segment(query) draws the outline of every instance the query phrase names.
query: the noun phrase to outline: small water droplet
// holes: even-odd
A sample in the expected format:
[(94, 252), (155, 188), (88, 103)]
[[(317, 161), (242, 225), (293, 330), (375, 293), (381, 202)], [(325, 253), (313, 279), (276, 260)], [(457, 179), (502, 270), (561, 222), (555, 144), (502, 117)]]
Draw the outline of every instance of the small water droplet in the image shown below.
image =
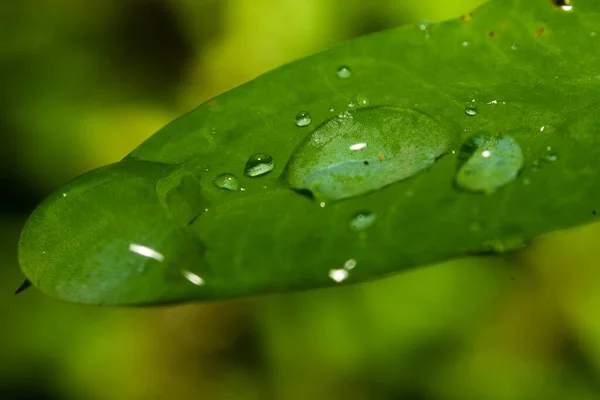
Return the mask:
[(377, 215), (373, 213), (367, 211), (363, 211), (355, 215), (351, 220), (349, 225), (351, 230), (358, 232), (363, 231), (367, 229), (373, 225), (377, 218)]
[(329, 271), (329, 277), (333, 280), (338, 283), (340, 283), (348, 278), (349, 274), (348, 270), (341, 268), (343, 269), (333, 269)]
[(465, 114), (469, 116), (476, 116), (478, 112), (478, 109), (476, 105), (472, 104), (468, 104), (465, 108)]
[(349, 259), (344, 263), (344, 267), (343, 268), (348, 271), (352, 270), (355, 267), (357, 263), (355, 259)]
[(590, 33), (590, 37), (595, 37), (597, 36), (597, 32), (593, 31), (591, 32)]
[(213, 180), (213, 184), (218, 188), (231, 191), (235, 191), (239, 189), (239, 179), (234, 175), (230, 173), (224, 173), (219, 175)]
[(462, 41), (462, 45), (463, 47), (467, 47), (469, 46), (469, 42), (465, 41), (463, 43)]
[(557, 7), (563, 11), (567, 12), (571, 12), (573, 11), (573, 7), (570, 0), (552, 0), (553, 4)]
[(337, 70), (337, 76), (342, 79), (346, 79), (351, 77), (352, 73), (351, 69), (347, 66), (340, 66)]
[(512, 43), (510, 46), (510, 49), (514, 51), (517, 50), (518, 50), (518, 45), (516, 43)]
[(273, 157), (268, 154), (264, 153), (256, 153), (249, 158), (245, 166), (244, 174), (249, 177), (258, 177), (266, 174), (270, 172), (274, 169), (275, 163)]
[(369, 103), (369, 99), (366, 96), (362, 95), (358, 95), (357, 98), (358, 105), (362, 107), (368, 106), (370, 102)]
[(305, 111), (301, 111), (297, 113), (295, 120), (298, 127), (304, 127), (310, 124), (312, 120), (312, 118), (309, 112)]
[(481, 192), (489, 194), (514, 180), (521, 169), (524, 161), (521, 149), (517, 142), (510, 136), (499, 137), (491, 136), (477, 135), (468, 139), (462, 146), (458, 157), (459, 161), (459, 167), (456, 178), (457, 186), (468, 191)]
[(544, 156), (543, 159), (544, 161), (549, 162), (553, 162), (558, 160), (558, 156), (556, 152), (550, 152)]
[(326, 207), (326, 202), (320, 202), (320, 207), (322, 208)]
[(335, 107), (334, 106), (330, 106), (329, 108), (329, 112), (335, 112)]
[[(354, 112), (352, 118), (333, 118), (320, 125), (301, 142), (290, 158), (282, 175), (292, 188), (309, 190), (317, 200), (338, 200), (370, 192), (412, 176), (432, 165), (438, 157), (449, 152), (458, 139), (460, 132), (457, 125), (413, 109), (389, 106), (359, 108)], [(358, 143), (368, 143), (368, 146), (359, 151), (350, 149)], [(369, 166), (365, 167), (364, 161), (369, 161)]]
[(352, 100), (350, 100), (348, 104), (348, 107), (353, 108), (356, 106), (355, 102)]
[(430, 23), (427, 21), (423, 21), (418, 24), (419, 29), (424, 35), (427, 39), (431, 37), (430, 30), (429, 31)]

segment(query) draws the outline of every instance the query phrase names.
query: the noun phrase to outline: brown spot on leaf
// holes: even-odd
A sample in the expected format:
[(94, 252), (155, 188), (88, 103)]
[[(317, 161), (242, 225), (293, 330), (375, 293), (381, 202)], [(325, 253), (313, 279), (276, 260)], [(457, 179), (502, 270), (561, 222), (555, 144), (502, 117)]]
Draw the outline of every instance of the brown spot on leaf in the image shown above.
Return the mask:
[(534, 35), (535, 37), (539, 37), (543, 35), (544, 35), (545, 31), (545, 27), (540, 27), (534, 31)]
[(377, 155), (380, 161), (383, 161), (384, 160), (384, 156), (380, 153), (377, 154), (379, 155)]
[(496, 35), (497, 34), (493, 31), (489, 31), (488, 33), (488, 37), (490, 38), (494, 38)]

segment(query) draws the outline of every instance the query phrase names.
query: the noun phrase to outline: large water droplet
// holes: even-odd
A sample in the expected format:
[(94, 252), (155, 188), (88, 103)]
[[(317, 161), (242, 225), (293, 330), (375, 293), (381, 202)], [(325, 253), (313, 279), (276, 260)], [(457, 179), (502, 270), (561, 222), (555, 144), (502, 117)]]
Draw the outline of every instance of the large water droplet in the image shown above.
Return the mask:
[(308, 190), (319, 200), (338, 200), (380, 189), (385, 186), (412, 176), (432, 165), (438, 157), (448, 152), (452, 145), (458, 140), (459, 130), (453, 123), (440, 120), (422, 112), (413, 109), (389, 106), (359, 108), (353, 113), (352, 118), (332, 118), (319, 126), (301, 142), (292, 155), (282, 175), (292, 188)]
[(360, 107), (364, 107), (369, 105), (370, 101), (369, 100), (366, 96), (362, 95), (358, 95), (357, 98), (357, 102)]
[(345, 79), (350, 78), (352, 74), (351, 69), (347, 66), (340, 66), (337, 70), (337, 76), (342, 79)]
[(360, 212), (353, 217), (349, 225), (351, 230), (356, 231), (362, 231), (367, 229), (372, 226), (376, 219), (377, 215), (373, 213), (366, 211), (362, 211), (364, 212)]
[(239, 179), (234, 175), (230, 173), (223, 173), (214, 178), (213, 183), (218, 188), (231, 191), (235, 191), (239, 189)]
[(310, 124), (312, 120), (310, 113), (306, 111), (300, 111), (296, 116), (295, 120), (298, 127), (304, 127)]
[(248, 160), (245, 166), (244, 174), (249, 177), (258, 177), (266, 174), (270, 172), (274, 169), (275, 163), (273, 157), (265, 153), (258, 153), (251, 156)]
[(457, 187), (475, 192), (491, 193), (514, 180), (523, 166), (524, 159), (521, 149), (517, 142), (510, 136), (499, 137), (491, 136), (477, 135), (468, 139), (463, 145), (459, 154), (459, 167), (456, 178)]

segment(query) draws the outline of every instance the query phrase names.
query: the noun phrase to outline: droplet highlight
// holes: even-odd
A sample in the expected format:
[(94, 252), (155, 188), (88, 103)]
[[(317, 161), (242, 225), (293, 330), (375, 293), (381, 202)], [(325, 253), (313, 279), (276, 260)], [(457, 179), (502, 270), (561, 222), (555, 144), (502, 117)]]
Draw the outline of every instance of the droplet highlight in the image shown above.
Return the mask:
[(275, 166), (275, 162), (272, 156), (268, 154), (264, 153), (256, 153), (249, 158), (245, 165), (244, 174), (249, 177), (258, 177), (267, 174), (273, 170)]
[(359, 108), (351, 114), (351, 118), (333, 118), (322, 124), (305, 138), (294, 151), (285, 168), (282, 176), (293, 189), (309, 190), (318, 201), (327, 200), (333, 201), (363, 194), (380, 189), (395, 182), (411, 177), (433, 164), (437, 158), (448, 152), (458, 139), (460, 132), (458, 126), (452, 122), (433, 117), (418, 110), (392, 106)]
[(346, 79), (351, 77), (352, 76), (352, 72), (350, 68), (347, 66), (340, 66), (337, 70), (337, 76), (342, 79)]
[(375, 222), (377, 218), (376, 214), (367, 211), (363, 211), (356, 214), (351, 220), (349, 226), (352, 231), (358, 232), (363, 231), (371, 227)]
[(238, 191), (240, 184), (239, 179), (234, 175), (230, 173), (224, 173), (219, 175), (213, 180), (213, 184), (218, 188), (231, 191)]
[(494, 192), (499, 188), (515, 180), (524, 163), (523, 153), (518, 143), (511, 136), (498, 137), (492, 136), (476, 135), (468, 139), (462, 146), (458, 156), (459, 166), (455, 181), (458, 187), (465, 190), (490, 194)]
[(298, 127), (303, 127), (307, 126), (312, 122), (312, 118), (309, 112), (305, 111), (300, 111), (296, 116), (295, 120)]

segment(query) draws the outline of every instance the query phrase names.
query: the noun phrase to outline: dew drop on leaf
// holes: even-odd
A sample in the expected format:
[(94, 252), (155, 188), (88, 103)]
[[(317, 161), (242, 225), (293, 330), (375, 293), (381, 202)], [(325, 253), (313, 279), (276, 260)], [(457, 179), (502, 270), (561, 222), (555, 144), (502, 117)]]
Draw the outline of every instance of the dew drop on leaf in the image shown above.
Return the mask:
[(476, 105), (470, 104), (465, 107), (465, 114), (469, 116), (476, 116), (478, 112), (478, 109)]
[(357, 232), (365, 230), (372, 226), (376, 220), (377, 216), (376, 214), (367, 211), (363, 211), (356, 214), (351, 220), (349, 225), (350, 229)]
[(573, 7), (570, 0), (551, 0), (553, 4), (561, 10), (567, 12), (571, 12), (573, 11)]
[(492, 193), (501, 187), (515, 180), (524, 163), (523, 155), (519, 144), (510, 136), (499, 137), (482, 135), (476, 135), (469, 138), (463, 145), (459, 153), (459, 167), (456, 177), (456, 183), (459, 188), (474, 192)]
[(356, 109), (351, 118), (333, 118), (322, 124), (305, 138), (294, 151), (285, 168), (282, 176), (293, 189), (309, 190), (317, 200), (338, 200), (367, 193), (412, 176), (432, 165), (438, 157), (450, 151), (451, 147), (459, 138), (459, 129), (454, 123), (436, 118), (417, 110), (392, 106), (376, 106)]
[(298, 127), (304, 127), (310, 124), (312, 120), (312, 118), (309, 112), (305, 111), (300, 111), (296, 116), (295, 120)]
[(357, 98), (357, 102), (359, 106), (364, 107), (369, 105), (369, 100), (366, 96), (362, 95), (358, 95)]
[(222, 189), (231, 191), (235, 191), (239, 189), (240, 182), (238, 178), (234, 175), (230, 173), (223, 173), (214, 178), (213, 183), (216, 187)]
[(251, 156), (248, 160), (245, 166), (244, 173), (247, 177), (258, 177), (266, 174), (270, 172), (274, 169), (275, 163), (273, 157), (268, 154), (264, 153), (258, 153)]
[(350, 78), (352, 74), (351, 69), (347, 66), (340, 66), (337, 70), (337, 76), (342, 79), (345, 79)]

